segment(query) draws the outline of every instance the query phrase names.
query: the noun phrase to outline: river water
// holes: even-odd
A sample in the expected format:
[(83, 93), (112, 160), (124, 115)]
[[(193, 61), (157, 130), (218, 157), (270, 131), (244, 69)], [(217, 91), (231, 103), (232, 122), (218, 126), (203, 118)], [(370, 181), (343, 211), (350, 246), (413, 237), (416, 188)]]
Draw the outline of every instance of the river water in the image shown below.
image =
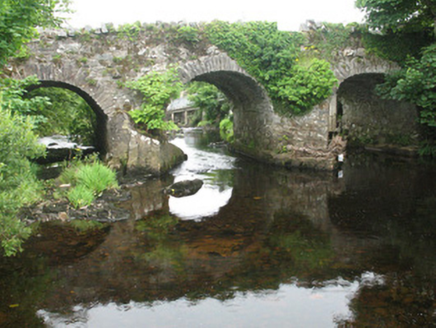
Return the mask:
[[(143, 184), (130, 187), (131, 199), (116, 205), (130, 211), (130, 219), (109, 224), (77, 221), (72, 224), (53, 222), (40, 224), (38, 233), (26, 243), (24, 252), (16, 258), (0, 260), (0, 327), (382, 327), (436, 327), (436, 166), (418, 162), (398, 160), (376, 154), (347, 156), (339, 176), (335, 173), (289, 170), (267, 166), (228, 154), (224, 148), (207, 146), (211, 140), (195, 130), (173, 141), (187, 153), (189, 159), (166, 176), (149, 180)], [(166, 197), (161, 190), (174, 182), (201, 178), (205, 183), (197, 194), (181, 198)]]

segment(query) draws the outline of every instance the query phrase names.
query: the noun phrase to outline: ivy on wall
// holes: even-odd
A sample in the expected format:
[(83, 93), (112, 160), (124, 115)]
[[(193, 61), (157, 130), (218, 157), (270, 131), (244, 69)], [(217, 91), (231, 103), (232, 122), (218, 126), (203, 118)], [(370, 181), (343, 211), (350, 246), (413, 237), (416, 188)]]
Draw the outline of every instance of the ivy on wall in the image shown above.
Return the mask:
[(284, 115), (303, 114), (311, 110), (313, 106), (320, 103), (328, 97), (337, 81), (328, 63), (322, 59), (315, 59), (303, 62), (299, 62), (302, 55), (301, 49), (306, 41), (304, 34), (279, 31), (276, 24), (267, 22), (230, 23), (218, 21), (205, 25), (205, 33), (210, 42), (226, 52), (237, 61), (239, 65), (255, 78), (264, 86), (275, 105), (275, 109)]
[(173, 98), (177, 98), (181, 90), (182, 86), (177, 73), (176, 69), (173, 67), (164, 72), (152, 71), (135, 81), (126, 82), (125, 86), (129, 88), (140, 92), (143, 97), (143, 103), (141, 108), (132, 110), (129, 113), (136, 124), (140, 127), (153, 134), (158, 134), (159, 130), (177, 130), (178, 128), (173, 121), (165, 121), (165, 109)]

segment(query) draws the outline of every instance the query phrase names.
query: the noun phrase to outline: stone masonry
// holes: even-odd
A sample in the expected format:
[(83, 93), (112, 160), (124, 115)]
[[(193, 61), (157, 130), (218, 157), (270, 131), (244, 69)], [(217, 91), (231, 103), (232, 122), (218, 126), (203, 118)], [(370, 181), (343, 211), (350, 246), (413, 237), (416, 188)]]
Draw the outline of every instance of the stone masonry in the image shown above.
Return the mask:
[[(174, 43), (143, 31), (133, 38), (120, 36), (107, 30), (98, 30), (79, 35), (58, 31), (44, 31), (38, 39), (28, 45), (32, 56), (23, 61), (10, 63), (10, 75), (16, 79), (36, 74), (42, 86), (56, 86), (70, 89), (83, 97), (97, 114), (99, 122), (99, 145), (109, 164), (117, 168), (124, 167), (128, 170), (140, 170), (157, 174), (164, 172), (184, 158), (182, 152), (172, 145), (142, 135), (136, 131), (128, 113), (130, 109), (138, 107), (141, 101), (139, 95), (124, 87), (122, 82), (135, 79), (153, 70), (163, 71), (170, 65), (178, 64), (181, 80), (185, 83), (192, 81), (204, 81), (216, 86), (232, 101), (234, 116), (235, 150), (259, 160), (280, 165), (332, 169), (337, 154), (343, 151), (344, 143), (331, 143), (331, 136), (338, 133), (338, 102), (350, 119), (345, 124), (356, 124), (353, 117), (359, 117), (353, 114), (359, 107), (356, 103), (357, 96), (348, 88), (354, 82), (371, 80), (375, 74), (383, 74), (398, 68), (393, 64), (379, 59), (366, 56), (363, 49), (346, 49), (338, 61), (331, 64), (339, 83), (339, 88), (332, 89), (332, 96), (304, 116), (282, 117), (274, 112), (272, 103), (263, 87), (226, 54), (211, 45), (199, 44), (194, 47)], [(404, 119), (409, 121), (413, 115), (413, 109), (407, 108), (409, 114), (397, 117), (400, 122), (395, 127), (404, 126)], [(373, 124), (363, 122), (361, 129), (377, 130)], [(358, 89), (363, 92), (359, 99), (364, 102), (374, 95), (367, 96), (365, 89)], [(383, 104), (385, 112), (394, 110), (395, 106)], [(371, 99), (372, 106), (377, 106), (377, 100)], [(383, 119), (376, 124), (387, 124)]]

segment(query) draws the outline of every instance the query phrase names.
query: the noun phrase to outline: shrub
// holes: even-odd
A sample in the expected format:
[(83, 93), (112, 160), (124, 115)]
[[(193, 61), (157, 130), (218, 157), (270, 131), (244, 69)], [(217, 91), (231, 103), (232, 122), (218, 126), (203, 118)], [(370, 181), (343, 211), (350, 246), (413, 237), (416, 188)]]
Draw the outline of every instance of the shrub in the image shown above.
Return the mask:
[(308, 66), (299, 64), (299, 60), (302, 55), (300, 49), (304, 45), (305, 41), (303, 34), (278, 31), (276, 23), (259, 22), (237, 23), (232, 24), (216, 21), (206, 25), (205, 32), (211, 42), (228, 53), (243, 68), (265, 87), (270, 97), (281, 114), (298, 114), (307, 112), (330, 95), (333, 87), (337, 81), (327, 62), (319, 59), (313, 62)]
[(198, 28), (190, 27), (192, 26), (182, 26), (177, 29), (178, 39), (181, 41), (194, 44), (198, 42), (199, 42), (199, 32)]
[(205, 120), (213, 122), (217, 125), (223, 118), (229, 115), (230, 109), (230, 104), (228, 100), (224, 94), (220, 92), (218, 88), (211, 84), (200, 82), (191, 82), (188, 88), (189, 95), (188, 98), (192, 103), (193, 101), (194, 106), (200, 109), (201, 113), (205, 113), (202, 116)]
[(125, 84), (126, 87), (139, 91), (143, 97), (143, 103), (140, 109), (136, 109), (129, 112), (129, 113), (136, 124), (150, 132), (154, 132), (157, 130), (177, 130), (178, 128), (173, 121), (165, 121), (165, 110), (172, 98), (177, 98), (181, 90), (182, 86), (175, 68), (169, 68), (167, 71), (162, 73), (153, 71), (135, 81), (130, 81)]
[(233, 143), (234, 139), (233, 123), (230, 119), (226, 118), (220, 122), (220, 135), (223, 140), (229, 143)]
[(42, 189), (33, 172), (28, 158), (32, 158), (44, 155), (44, 147), (37, 144), (37, 138), (32, 131), (33, 126), (28, 118), (23, 118), (20, 114), (13, 115), (9, 108), (12, 104), (4, 99), (0, 91), (0, 235), (1, 245), (6, 255), (10, 256), (21, 250), (22, 243), (30, 234), (30, 228), (26, 227), (25, 223), (19, 220), (17, 217), (19, 210), (24, 206), (36, 201), (40, 198)]
[(315, 106), (327, 98), (332, 92), (332, 86), (336, 84), (337, 80), (330, 69), (330, 65), (325, 60), (313, 59), (306, 65), (295, 65), (291, 71), (291, 76), (282, 78), (282, 80), (277, 84), (279, 88), (277, 92), (277, 96), (281, 101), (289, 106), (294, 114), (298, 114), (307, 112)]

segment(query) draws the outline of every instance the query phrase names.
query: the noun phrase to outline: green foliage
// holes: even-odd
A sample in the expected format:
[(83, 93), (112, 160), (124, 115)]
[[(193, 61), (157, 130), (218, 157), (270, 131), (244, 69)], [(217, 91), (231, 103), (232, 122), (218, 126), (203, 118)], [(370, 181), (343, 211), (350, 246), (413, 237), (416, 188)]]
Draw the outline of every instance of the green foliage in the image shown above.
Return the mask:
[(59, 26), (63, 20), (54, 16), (61, 11), (65, 12), (68, 4), (68, 0), (2, 0), (0, 3), (0, 69), (4, 66), (8, 59), (20, 52), (23, 44), (29, 41), (37, 35), (36, 27), (52, 27)]
[(425, 141), (421, 146), (418, 152), (420, 156), (429, 156), (435, 158), (436, 158), (436, 146), (434, 140), (432, 141)]
[(408, 59), (410, 56), (418, 58), (421, 56), (421, 49), (431, 44), (433, 40), (432, 34), (425, 31), (416, 31), (412, 32), (404, 31), (399, 31), (395, 33), (389, 32), (383, 34), (363, 33), (363, 43), (366, 51), (373, 54), (378, 57), (396, 62), (402, 65), (406, 64)]
[(212, 126), (214, 122), (213, 121), (203, 120), (204, 121), (200, 121), (197, 125), (197, 127), (201, 127)]
[(61, 63), (62, 58), (62, 54), (54, 54), (52, 57), (52, 61), (54, 64), (58, 64)]
[(278, 99), (280, 99), (282, 103), (287, 103), (292, 110), (294, 114), (304, 113), (310, 110), (312, 107), (326, 99), (332, 92), (332, 86), (336, 84), (337, 80), (330, 68), (330, 64), (325, 61), (317, 59), (312, 59), (308, 66), (294, 65), (291, 71), (291, 76), (283, 78), (277, 85), (278, 89), (276, 90)]
[(386, 135), (386, 142), (388, 143), (397, 145), (402, 146), (407, 146), (412, 144), (412, 137), (409, 135), (403, 133), (400, 133), (396, 134), (392, 134)]
[[(385, 98), (414, 103), (420, 111), (420, 123), (424, 125), (423, 133), (424, 144), (421, 154), (432, 154), (436, 146), (436, 66), (436, 46), (434, 42), (436, 35), (436, 2), (432, 0), (411, 1), (407, 0), (357, 0), (356, 5), (366, 12), (366, 20), (370, 27), (379, 30), (384, 33), (385, 40), (394, 40), (406, 50), (401, 53), (401, 63), (403, 68), (399, 71), (386, 77), (386, 82), (378, 87), (379, 94)], [(395, 56), (398, 52), (398, 46), (390, 48), (391, 42), (384, 46), (376, 43), (376, 48), (382, 53), (386, 53)]]
[(34, 175), (28, 158), (34, 158), (44, 155), (44, 146), (38, 145), (36, 136), (32, 131), (33, 126), (29, 118), (25, 118), (17, 114), (12, 114), (9, 104), (14, 103), (11, 98), (8, 98), (0, 92), (0, 236), (1, 244), (7, 256), (13, 255), (17, 252), (21, 250), (21, 244), (30, 234), (30, 229), (21, 221), (17, 217), (20, 208), (38, 200), (41, 195), (41, 186)]
[(179, 40), (183, 42), (193, 44), (197, 43), (200, 39), (199, 34), (199, 30), (200, 29), (189, 26), (182, 26), (177, 29), (178, 38)]
[(27, 92), (26, 88), (32, 85), (39, 85), (39, 80), (33, 76), (20, 80), (18, 80), (7, 78), (0, 79), (0, 92), (2, 92), (3, 98), (2, 108), (8, 108), (14, 114), (22, 115), (28, 117), (32, 122), (34, 127), (38, 128), (42, 124), (47, 122), (46, 117), (41, 112), (42, 109), (49, 104), (49, 99), (43, 95), (31, 98), (30, 99), (26, 97)]
[(46, 87), (33, 90), (29, 94), (30, 100), (42, 98), (49, 100), (37, 108), (36, 114), (44, 119), (36, 125), (36, 132), (41, 136), (48, 136), (56, 134), (80, 137), (80, 143), (91, 145), (95, 143), (95, 133), (97, 122), (96, 114), (84, 99), (74, 92), (63, 88), (51, 87)]
[(435, 29), (436, 13), (436, 2), (432, 0), (420, 0), (416, 1), (404, 0), (356, 0), (356, 6), (364, 11), (366, 15), (366, 21), (372, 28), (384, 31), (391, 31), (395, 32), (402, 31), (419, 31), (426, 28)]
[(162, 73), (153, 71), (135, 81), (126, 82), (125, 86), (131, 89), (139, 91), (143, 97), (143, 103), (140, 109), (136, 109), (129, 112), (129, 113), (134, 121), (138, 126), (143, 127), (149, 132), (153, 132), (157, 130), (177, 130), (178, 128), (173, 121), (165, 121), (165, 110), (172, 98), (177, 98), (182, 88), (182, 85), (178, 77), (177, 71), (174, 67), (170, 67), (168, 70)]
[(116, 173), (101, 163), (97, 161), (94, 163), (82, 166), (76, 173), (77, 185), (83, 186), (90, 190), (96, 196), (100, 195), (104, 190), (109, 189), (117, 188), (118, 186), (116, 178)]
[(223, 140), (229, 143), (233, 143), (234, 141), (234, 139), (233, 122), (228, 118), (221, 120), (219, 127), (220, 129), (220, 135)]
[[(297, 65), (300, 54), (300, 49), (305, 43), (304, 36), (300, 33), (291, 33), (278, 31), (275, 23), (259, 22), (237, 23), (231, 24), (218, 21), (207, 25), (205, 29), (206, 35), (212, 43), (224, 50), (265, 87), (271, 98), (275, 103), (280, 104), (282, 114), (289, 112), (295, 114), (304, 113), (311, 109), (314, 104), (318, 103), (328, 97), (336, 81), (333, 74), (328, 68), (328, 63), (319, 60), (308, 66)], [(316, 100), (308, 102), (308, 95), (313, 89)], [(321, 79), (310, 79), (310, 75), (315, 73)], [(300, 90), (294, 93), (290, 90), (296, 86)], [(306, 98), (296, 99), (301, 94)], [(287, 91), (281, 91), (284, 87)], [(330, 88), (330, 92), (324, 91)]]
[(67, 196), (66, 196), (69, 202), (76, 208), (80, 208), (86, 206), (88, 206), (94, 201), (95, 197), (92, 191), (86, 187), (82, 185), (78, 185), (78, 186), (72, 188), (68, 191)]
[(165, 114), (164, 110), (151, 105), (143, 105), (141, 109), (132, 110), (129, 113), (132, 118), (137, 125), (141, 126), (145, 126), (147, 131), (153, 133), (157, 130), (167, 131), (178, 130), (177, 125), (172, 121), (165, 121)]
[(122, 38), (126, 38), (131, 41), (134, 41), (138, 36), (141, 29), (141, 23), (138, 21), (132, 24), (125, 24), (118, 27), (117, 32), (119, 37)]
[(230, 108), (230, 104), (228, 100), (224, 94), (219, 91), (216, 87), (210, 84), (201, 82), (194, 82), (189, 85), (188, 90), (189, 94), (188, 99), (193, 102), (194, 106), (200, 109), (202, 113), (204, 113), (203, 117), (206, 121), (215, 122), (217, 123), (229, 114)]
[[(11, 256), (21, 250), (22, 241), (30, 235), (30, 229), (21, 221), (17, 217), (18, 212), (22, 206), (32, 203), (39, 198), (41, 187), (31, 169), (29, 159), (44, 155), (44, 146), (38, 145), (36, 135), (32, 132), (33, 126), (31, 116), (34, 122), (38, 122), (38, 115), (34, 115), (35, 109), (47, 101), (43, 97), (30, 100), (21, 98), (25, 93), (24, 89), (31, 79), (20, 81), (4, 79), (0, 83), (0, 233), (1, 245), (6, 256)], [(0, 71), (8, 60), (15, 55), (24, 53), (22, 46), (36, 36), (36, 26), (46, 27), (59, 25), (62, 20), (54, 17), (58, 9), (66, 8), (68, 1), (64, 0), (1, 0), (0, 5)], [(28, 115), (25, 119), (22, 114)], [(35, 84), (35, 78), (31, 84)]]
[(114, 189), (118, 188), (116, 173), (101, 163), (96, 158), (92, 158), (85, 162), (78, 161), (72, 162), (70, 166), (65, 168), (59, 178), (60, 183), (69, 184), (73, 187), (67, 192), (66, 197), (74, 207), (79, 208), (85, 206), (90, 205), (96, 197), (100, 196), (103, 191), (110, 189)]
[(386, 82), (379, 86), (378, 90), (380, 94), (387, 98), (410, 102), (416, 104), (420, 109), (420, 122), (433, 128), (436, 128), (436, 43), (424, 49), (423, 55), (420, 60), (414, 58), (410, 58), (404, 69), (392, 75), (388, 76)]
[(17, 114), (13, 114), (0, 92), (0, 169), (2, 179), (10, 181), (14, 181), (16, 176), (26, 173), (30, 168), (28, 158), (35, 158), (44, 155), (44, 146), (38, 145), (37, 141), (37, 137), (32, 131), (33, 126), (29, 118), (25, 118)]

